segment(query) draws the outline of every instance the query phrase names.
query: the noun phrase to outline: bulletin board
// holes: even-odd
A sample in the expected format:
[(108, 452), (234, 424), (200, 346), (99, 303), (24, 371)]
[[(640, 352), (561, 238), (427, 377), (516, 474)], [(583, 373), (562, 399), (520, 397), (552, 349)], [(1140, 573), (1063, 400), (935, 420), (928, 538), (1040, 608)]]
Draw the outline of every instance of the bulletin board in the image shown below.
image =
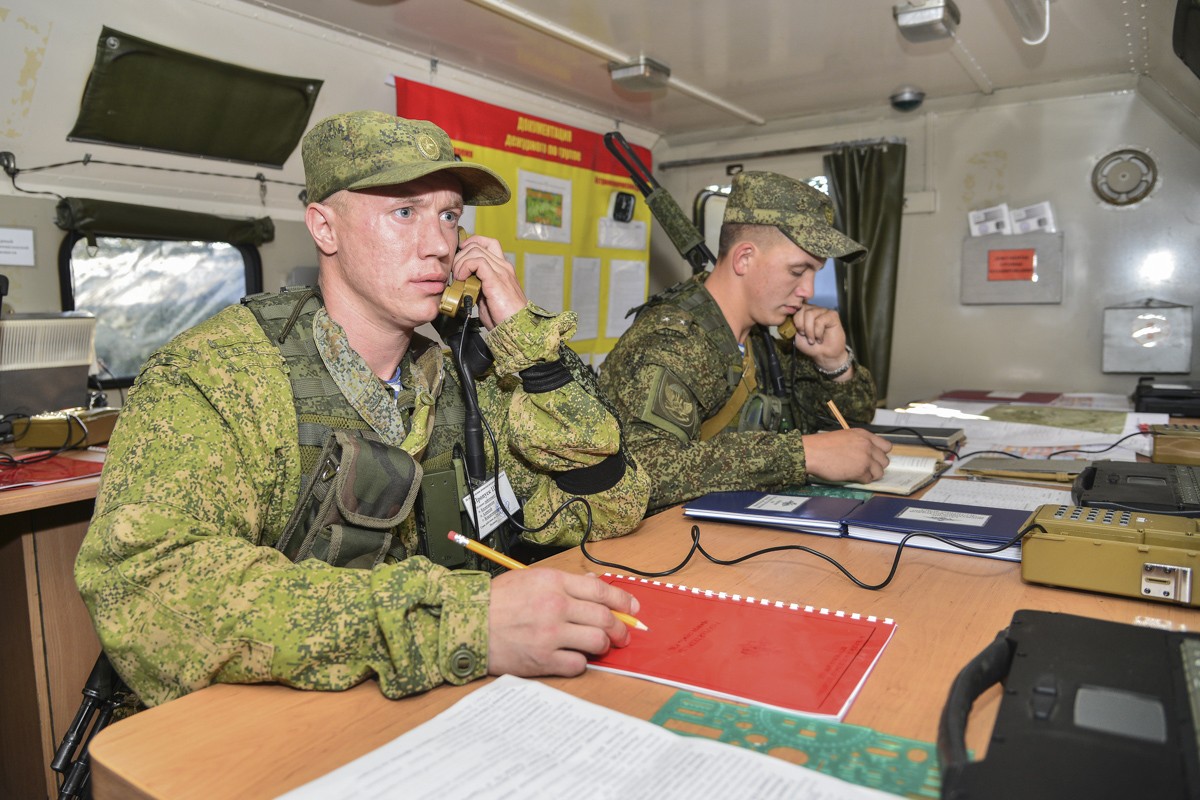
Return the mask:
[[(404, 118), (429, 120), (445, 129), (461, 159), (487, 166), (503, 177), (513, 191), (513, 199), (503, 206), (469, 207), (462, 223), (468, 231), (498, 239), (514, 267), (529, 300), (555, 313), (570, 309), (579, 315), (579, 328), (570, 346), (587, 361), (598, 365), (632, 321), (625, 312), (646, 300), (651, 213), (626, 172), (604, 147), (602, 135), (396, 77), (397, 114)], [(625, 223), (611, 217), (610, 206), (615, 191), (633, 194), (637, 200), (632, 219)], [(633, 147), (647, 167), (652, 163), (648, 149)]]

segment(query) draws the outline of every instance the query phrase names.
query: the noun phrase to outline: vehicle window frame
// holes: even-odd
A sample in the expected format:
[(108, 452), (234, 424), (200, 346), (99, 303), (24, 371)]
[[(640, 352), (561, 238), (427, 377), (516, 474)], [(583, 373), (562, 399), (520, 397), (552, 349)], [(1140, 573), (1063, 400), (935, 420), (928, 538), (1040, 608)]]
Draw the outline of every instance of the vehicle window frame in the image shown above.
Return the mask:
[[(66, 233), (60, 245), (58, 255), (58, 268), (61, 306), (63, 311), (76, 311), (71, 268), (73, 248), (81, 240), (89, 238), (89, 234), (74, 229)], [(243, 259), (246, 295), (256, 294), (262, 291), (262, 263), (258, 248), (251, 244), (229, 244), (239, 252)], [(101, 389), (126, 389), (132, 386), (137, 375), (133, 376), (107, 377), (95, 376)], [(120, 234), (96, 234), (96, 238), (105, 237), (142, 240), (147, 241), (192, 241), (189, 239), (162, 237), (134, 236)]]

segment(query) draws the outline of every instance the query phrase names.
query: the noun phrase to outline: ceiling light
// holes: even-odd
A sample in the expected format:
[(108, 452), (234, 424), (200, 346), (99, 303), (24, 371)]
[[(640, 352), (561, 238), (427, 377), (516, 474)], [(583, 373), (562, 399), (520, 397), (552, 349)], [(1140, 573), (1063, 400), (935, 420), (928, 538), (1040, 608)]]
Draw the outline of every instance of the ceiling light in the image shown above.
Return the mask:
[(927, 42), (952, 36), (956, 27), (960, 21), (960, 13), (953, 0), (916, 0), (893, 6), (893, 15), (904, 38), (912, 42)]
[(1005, 0), (1016, 22), (1021, 36), (1024, 42), (1029, 45), (1041, 44), (1047, 37), (1049, 28), (1049, 0)]
[(892, 107), (901, 112), (909, 112), (914, 110), (920, 106), (925, 98), (926, 93), (914, 87), (907, 86), (898, 90), (893, 94), (889, 98)]
[(668, 85), (671, 72), (669, 66), (645, 56), (640, 56), (634, 61), (622, 64), (610, 62), (608, 66), (613, 82), (625, 89), (636, 92), (651, 91), (663, 88)]

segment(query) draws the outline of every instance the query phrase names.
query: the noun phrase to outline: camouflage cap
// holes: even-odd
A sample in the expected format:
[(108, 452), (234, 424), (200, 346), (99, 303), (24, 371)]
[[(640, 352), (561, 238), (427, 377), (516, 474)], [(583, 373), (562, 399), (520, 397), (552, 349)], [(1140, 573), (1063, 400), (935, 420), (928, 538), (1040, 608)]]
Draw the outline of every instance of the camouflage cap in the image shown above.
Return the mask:
[(775, 226), (799, 247), (820, 258), (857, 259), (866, 253), (866, 248), (833, 227), (834, 211), (832, 202), (828, 196), (806, 183), (780, 174), (756, 171), (735, 174), (724, 216), (724, 222)]
[(335, 192), (345, 189), (354, 190), (405, 183), (439, 171), (449, 171), (463, 183), (463, 202), (467, 205), (499, 205), (507, 202), (512, 194), (501, 176), (481, 165), (457, 161), (449, 137), (440, 127), (428, 121), (408, 120), (382, 112), (360, 111), (332, 116), (321, 121), (308, 131), (302, 142), (302, 158), (305, 171), (308, 202), (322, 202)]

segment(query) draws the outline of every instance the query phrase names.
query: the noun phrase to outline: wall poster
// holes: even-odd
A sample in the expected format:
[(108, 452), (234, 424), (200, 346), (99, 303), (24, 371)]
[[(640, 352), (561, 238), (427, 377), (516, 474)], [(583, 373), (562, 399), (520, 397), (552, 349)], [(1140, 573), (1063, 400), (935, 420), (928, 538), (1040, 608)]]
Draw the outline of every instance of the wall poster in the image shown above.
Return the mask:
[[(627, 326), (626, 311), (645, 300), (648, 276), (644, 267), (648, 248), (651, 213), (626, 172), (604, 147), (602, 135), (396, 77), (397, 115), (408, 118), (430, 120), (447, 131), (460, 158), (487, 166), (502, 176), (513, 191), (513, 200), (502, 206), (475, 208), (473, 232), (498, 239), (506, 253), (515, 254), (515, 268), (530, 300), (551, 310), (570, 309), (580, 314), (580, 327), (571, 345), (586, 362), (598, 364)], [(614, 192), (632, 193), (637, 199), (632, 221), (623, 225), (625, 236), (616, 242), (610, 235), (599, 241)], [(649, 168), (652, 157), (646, 148), (634, 146), (636, 154)], [(642, 235), (628, 236), (631, 228)]]

